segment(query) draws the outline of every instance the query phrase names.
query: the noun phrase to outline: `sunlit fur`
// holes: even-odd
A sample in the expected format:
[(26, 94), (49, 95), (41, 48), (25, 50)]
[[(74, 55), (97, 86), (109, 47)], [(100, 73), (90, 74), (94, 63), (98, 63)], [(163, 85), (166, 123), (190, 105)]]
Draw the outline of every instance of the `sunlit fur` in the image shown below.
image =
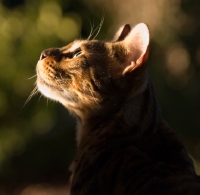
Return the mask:
[(77, 40), (62, 48), (51, 48), (43, 51), (37, 65), (37, 84), (39, 91), (47, 97), (60, 102), (77, 118), (78, 124), (77, 143), (78, 141), (78, 151), (70, 169), (72, 173), (71, 180), (71, 195), (117, 195), (154, 194), (200, 194), (199, 177), (196, 176), (192, 162), (178, 137), (163, 119), (159, 105), (155, 97), (154, 90), (147, 72), (147, 62), (149, 50), (149, 33), (146, 24), (140, 24), (131, 29), (127, 24), (118, 31), (113, 41), (85, 40)]

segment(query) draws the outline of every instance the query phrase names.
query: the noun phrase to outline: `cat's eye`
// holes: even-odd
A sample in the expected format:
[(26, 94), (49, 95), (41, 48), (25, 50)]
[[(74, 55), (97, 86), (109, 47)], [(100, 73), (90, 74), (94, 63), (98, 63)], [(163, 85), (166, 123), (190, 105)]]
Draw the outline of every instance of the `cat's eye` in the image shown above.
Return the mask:
[(79, 49), (73, 52), (73, 58), (74, 58), (80, 55), (81, 53), (82, 55), (82, 51)]

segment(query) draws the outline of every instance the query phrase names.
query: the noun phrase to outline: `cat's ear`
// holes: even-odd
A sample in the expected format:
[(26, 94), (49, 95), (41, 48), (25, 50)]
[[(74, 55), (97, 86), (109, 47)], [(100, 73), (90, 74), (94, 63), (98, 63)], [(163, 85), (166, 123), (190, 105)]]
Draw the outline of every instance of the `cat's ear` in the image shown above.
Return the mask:
[(131, 29), (130, 25), (128, 24), (127, 24), (123, 26), (118, 30), (113, 39), (113, 41), (120, 41), (124, 40), (126, 36), (130, 33)]
[(124, 39), (122, 42), (123, 46), (126, 50), (128, 55), (127, 56), (126, 63), (124, 67), (123, 74), (122, 72), (123, 75), (134, 70), (136, 68), (147, 61), (148, 57), (149, 36), (149, 31), (147, 25), (143, 23), (140, 23), (133, 28)]

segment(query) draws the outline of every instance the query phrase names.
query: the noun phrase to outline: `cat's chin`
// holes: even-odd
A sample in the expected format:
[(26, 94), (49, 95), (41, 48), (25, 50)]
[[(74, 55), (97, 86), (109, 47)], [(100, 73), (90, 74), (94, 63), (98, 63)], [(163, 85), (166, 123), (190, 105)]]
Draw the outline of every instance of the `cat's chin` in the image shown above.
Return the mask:
[(70, 93), (62, 89), (55, 86), (49, 84), (40, 77), (38, 73), (37, 82), (37, 86), (39, 91), (46, 97), (52, 100), (57, 101), (64, 105), (64, 106), (69, 108), (73, 107), (74, 109), (75, 105), (76, 104), (74, 104), (76, 100), (73, 98), (72, 97)]
[(62, 98), (61, 97), (64, 92), (64, 90), (62, 88), (58, 87), (53, 83), (49, 77), (45, 72), (43, 66), (43, 60), (40, 60), (37, 65), (37, 69), (36, 67), (37, 73), (37, 85), (38, 89), (42, 94), (48, 98), (52, 99), (53, 100), (61, 102), (62, 104), (64, 103), (64, 99)]
[(40, 78), (38, 77), (37, 81), (37, 85), (38, 89), (42, 94), (48, 98), (52, 99), (53, 100), (60, 101), (60, 97), (59, 93), (61, 93), (53, 87), (47, 86), (45, 82)]

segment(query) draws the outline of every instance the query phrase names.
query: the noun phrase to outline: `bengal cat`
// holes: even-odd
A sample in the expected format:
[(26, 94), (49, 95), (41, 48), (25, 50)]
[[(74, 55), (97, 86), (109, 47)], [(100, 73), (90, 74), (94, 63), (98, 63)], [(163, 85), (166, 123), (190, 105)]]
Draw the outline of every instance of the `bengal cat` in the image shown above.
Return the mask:
[(77, 136), (78, 150), (70, 169), (72, 173), (71, 180), (71, 195), (142, 195), (146, 194), (150, 195), (161, 194), (177, 195), (184, 194), (193, 195), (200, 194), (200, 179), (195, 173), (193, 164), (179, 138), (163, 119), (160, 108), (155, 96), (153, 87), (147, 72), (147, 64), (149, 48), (149, 31), (146, 25), (142, 23), (132, 28), (128, 25), (120, 28), (112, 41), (86, 40), (76, 40), (65, 47), (57, 48), (51, 48), (43, 51), (37, 65), (37, 84), (39, 91), (47, 97), (60, 102), (76, 117), (78, 123)]

